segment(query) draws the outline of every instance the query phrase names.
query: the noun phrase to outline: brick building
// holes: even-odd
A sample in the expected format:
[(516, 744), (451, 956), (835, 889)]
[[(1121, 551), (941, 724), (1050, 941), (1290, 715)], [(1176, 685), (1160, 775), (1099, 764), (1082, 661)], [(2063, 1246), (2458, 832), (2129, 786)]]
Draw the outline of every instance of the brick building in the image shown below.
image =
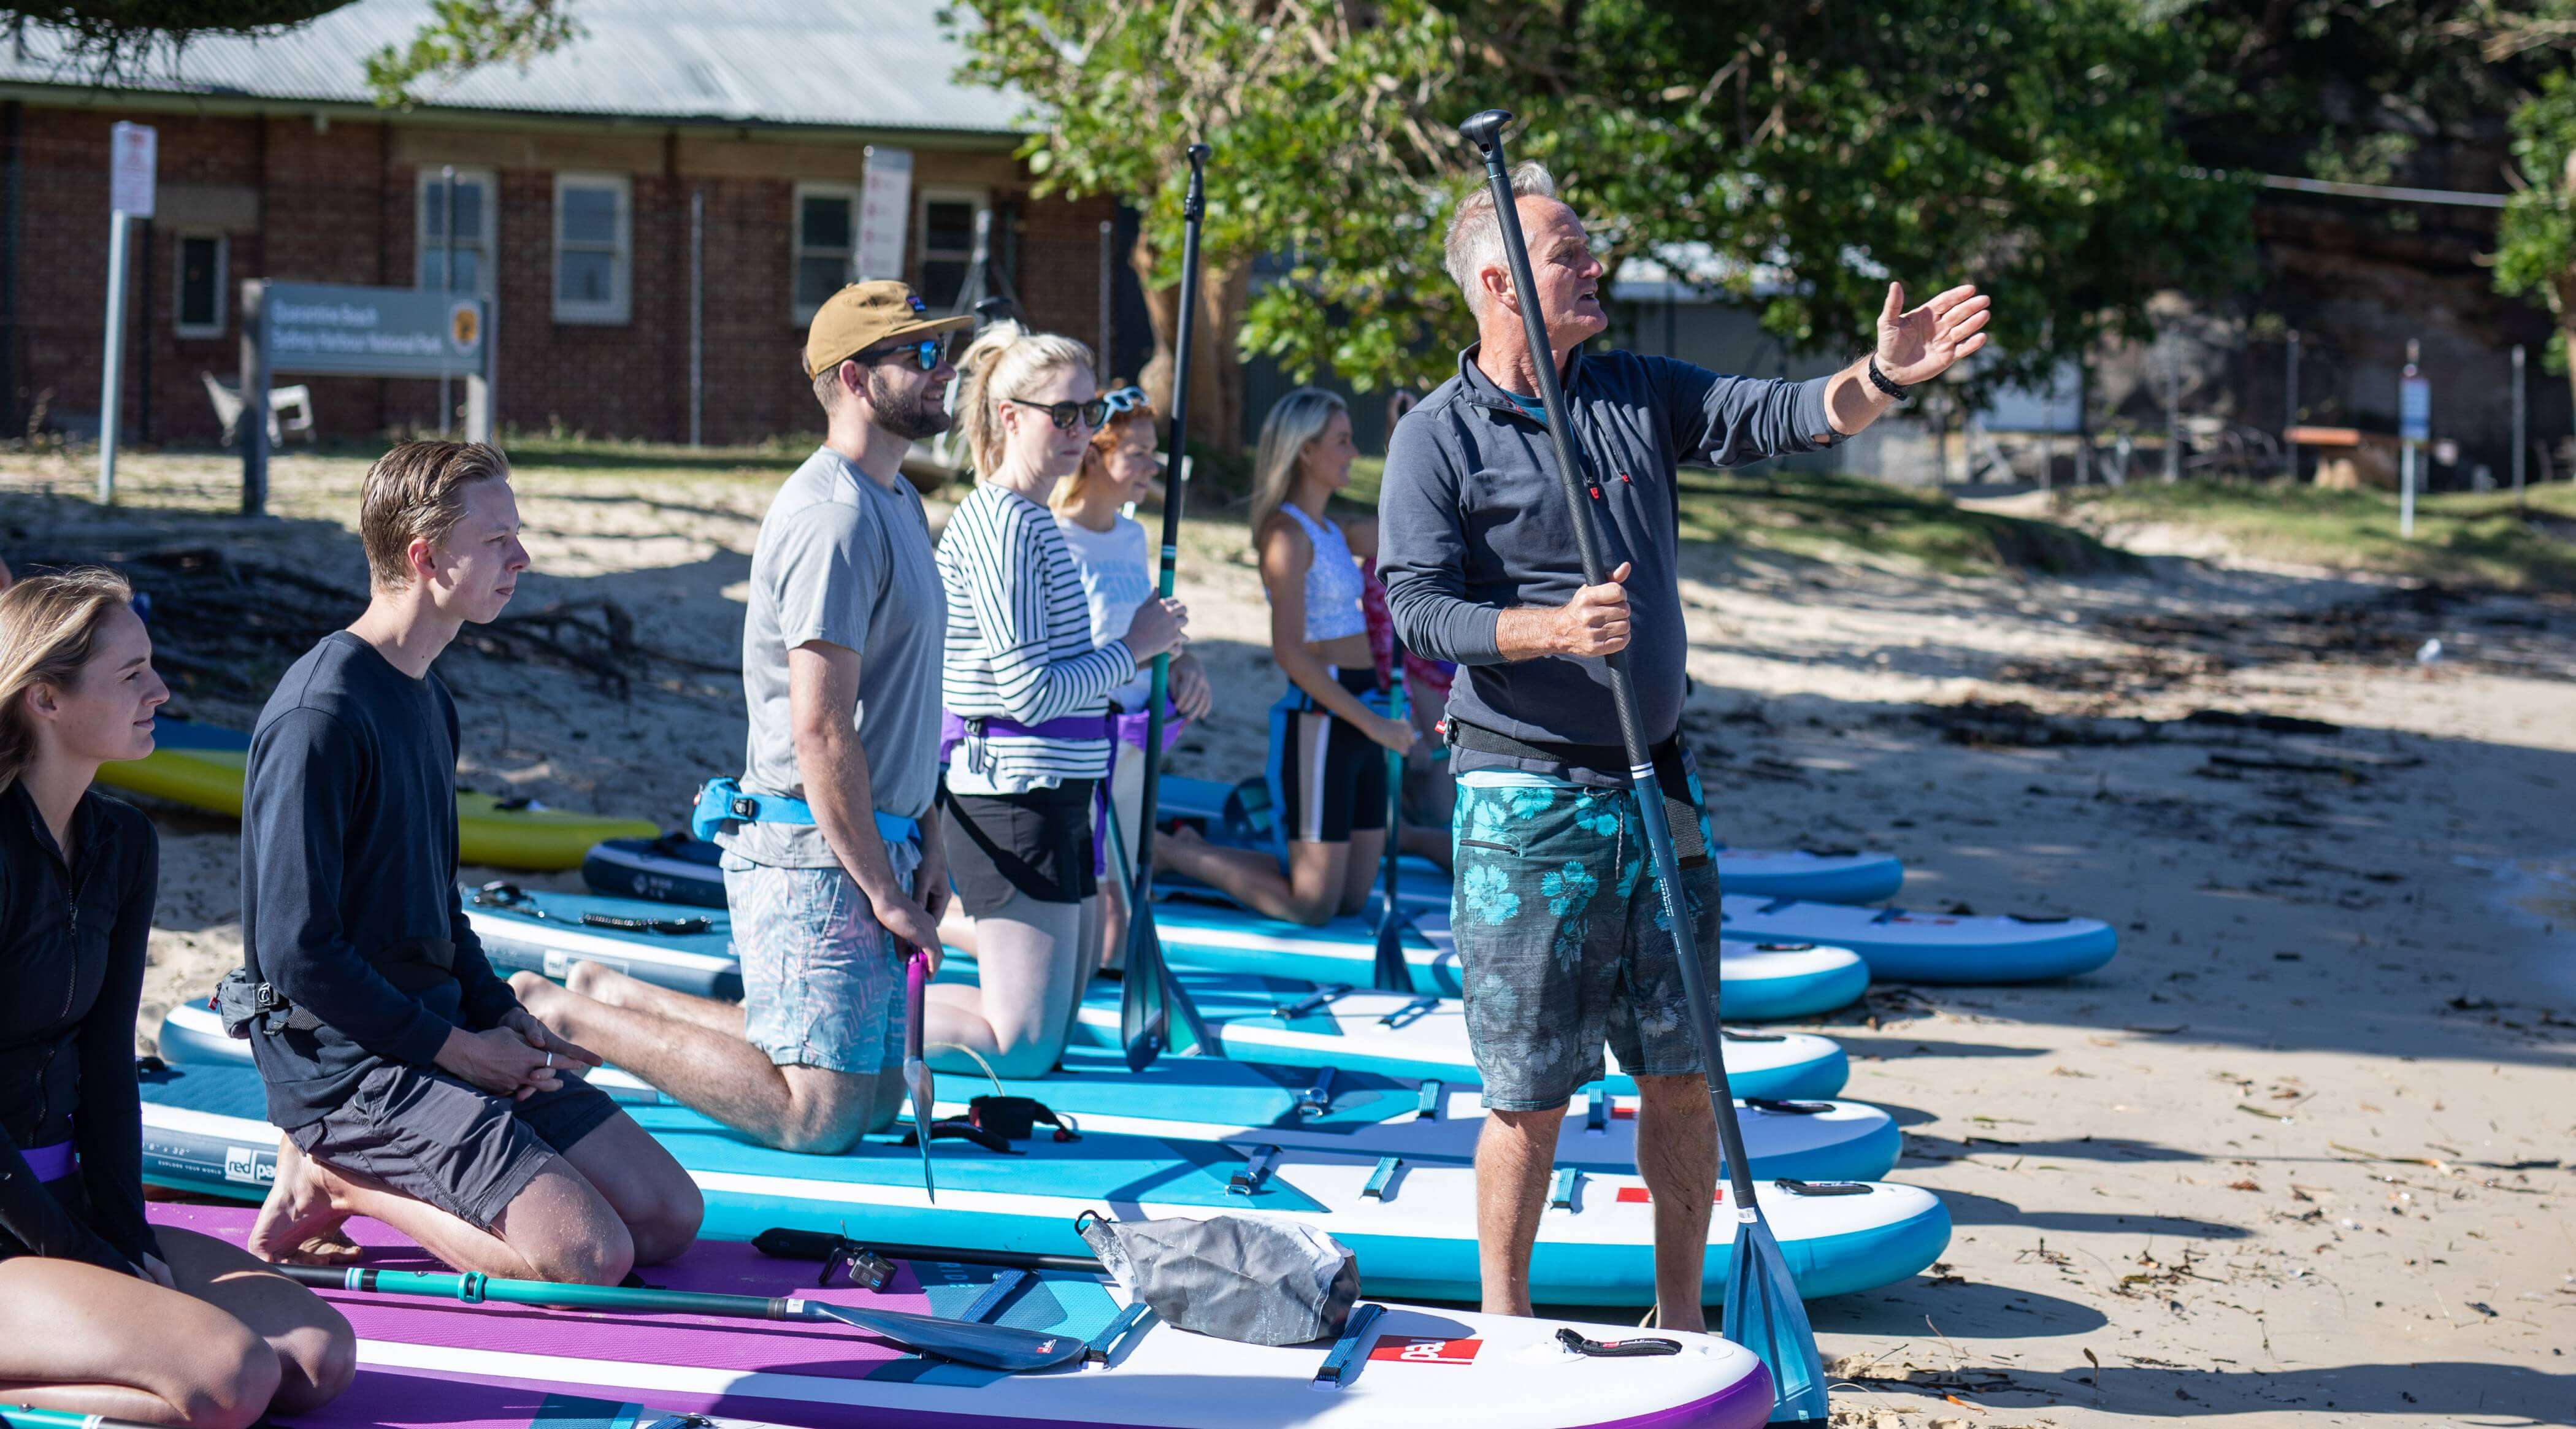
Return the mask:
[[(794, 361), (812, 305), (853, 274), (859, 190), (871, 146), (908, 151), (914, 160), (901, 275), (944, 306), (964, 282), (977, 214), (990, 213), (993, 263), (1039, 325), (1097, 341), (1104, 222), (1115, 204), (1034, 199), (1014, 152), (1020, 106), (1012, 96), (953, 83), (960, 56), (925, 7), (870, 0), (731, 0), (720, 8), (639, 0), (581, 0), (574, 43), (525, 67), (493, 66), (438, 89), (414, 109), (378, 109), (364, 90), (364, 57), (409, 38), (429, 15), (426, 0), (362, 0), (288, 34), (260, 40), (200, 41), (103, 86), (39, 27), (0, 55), (0, 388), (10, 429), (96, 430), (107, 269), (109, 129), (127, 118), (158, 130), (158, 203), (131, 262), (123, 431), (145, 442), (212, 443), (220, 431), (202, 377), (239, 372), (239, 290), (245, 278), (441, 288), (452, 248), (458, 287), (495, 300), (497, 419), (505, 426), (668, 441), (687, 439), (694, 331), (705, 442), (744, 442), (819, 425)], [(436, 420), (436, 382), (317, 377), (311, 381), (318, 429), (343, 439)], [(455, 169), (453, 243), (444, 170)]]

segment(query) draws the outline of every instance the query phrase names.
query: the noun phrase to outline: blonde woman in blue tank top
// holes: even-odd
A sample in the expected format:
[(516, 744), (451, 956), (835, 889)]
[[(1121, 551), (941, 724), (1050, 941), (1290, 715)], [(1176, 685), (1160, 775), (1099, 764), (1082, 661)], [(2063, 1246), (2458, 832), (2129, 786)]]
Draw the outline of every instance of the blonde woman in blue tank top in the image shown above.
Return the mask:
[(1388, 806), (1386, 750), (1411, 753), (1420, 739), (1413, 726), (1386, 715), (1361, 605), (1362, 582), (1351, 541), (1374, 553), (1374, 521), (1355, 522), (1348, 532), (1324, 513), (1331, 495), (1348, 485), (1355, 449), (1349, 415), (1339, 396), (1304, 387), (1280, 399), (1265, 420), (1256, 461), (1251, 526), (1270, 608), (1272, 655), (1291, 687), (1273, 713), (1269, 778), (1275, 815), (1288, 843), (1286, 871), (1265, 853), (1218, 848), (1186, 833), (1156, 843), (1156, 865), (1196, 877), (1269, 916), (1311, 925), (1361, 910), (1379, 866)]

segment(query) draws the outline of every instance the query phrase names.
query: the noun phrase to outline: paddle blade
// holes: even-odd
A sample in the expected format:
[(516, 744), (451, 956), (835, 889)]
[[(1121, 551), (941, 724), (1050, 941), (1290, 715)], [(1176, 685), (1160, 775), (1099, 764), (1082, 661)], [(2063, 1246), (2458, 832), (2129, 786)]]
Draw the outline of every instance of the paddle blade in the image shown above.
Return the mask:
[(1011, 1372), (1039, 1370), (1071, 1362), (1083, 1356), (1087, 1342), (1077, 1336), (810, 1301), (801, 1301), (806, 1318), (833, 1320), (920, 1352), (964, 1364)]
[(1169, 981), (1150, 904), (1140, 904), (1131, 926), (1123, 973), (1120, 1031), (1125, 1060), (1131, 1072), (1141, 1072), (1169, 1047), (1170, 1035), (1166, 985)]
[(1377, 929), (1373, 977), (1373, 985), (1377, 990), (1409, 993), (1413, 991), (1412, 977), (1403, 946), (1404, 923), (1390, 885)]
[(932, 1108), (935, 1102), (935, 1082), (924, 1057), (925, 1014), (928, 960), (924, 951), (913, 949), (907, 959), (907, 1008), (906, 1049), (903, 1072), (921, 1156), (926, 1198), (935, 1204), (935, 1182), (931, 1162)]
[(1780, 1245), (1757, 1211), (1739, 1221), (1722, 1309), (1724, 1337), (1753, 1352), (1770, 1372), (1776, 1396), (1770, 1424), (1825, 1424), (1829, 1416), (1825, 1377), (1812, 1328)]

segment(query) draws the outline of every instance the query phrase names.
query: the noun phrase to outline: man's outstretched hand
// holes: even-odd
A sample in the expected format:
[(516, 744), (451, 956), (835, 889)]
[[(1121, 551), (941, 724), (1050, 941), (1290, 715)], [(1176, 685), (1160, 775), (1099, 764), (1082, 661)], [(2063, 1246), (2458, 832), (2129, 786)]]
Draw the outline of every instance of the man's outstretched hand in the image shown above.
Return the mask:
[(1903, 306), (1905, 294), (1902, 283), (1890, 282), (1878, 322), (1875, 358), (1880, 371), (1891, 381), (1906, 387), (1931, 380), (1984, 346), (1988, 339), (1982, 330), (1991, 319), (1991, 300), (1969, 285), (1957, 286), (1908, 311)]

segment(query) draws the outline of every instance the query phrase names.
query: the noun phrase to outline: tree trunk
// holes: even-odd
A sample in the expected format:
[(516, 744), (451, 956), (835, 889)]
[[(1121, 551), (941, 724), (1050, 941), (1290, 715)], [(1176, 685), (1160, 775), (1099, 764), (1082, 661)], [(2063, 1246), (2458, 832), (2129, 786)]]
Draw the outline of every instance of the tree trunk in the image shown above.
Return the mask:
[[(1240, 331), (1248, 301), (1251, 262), (1205, 263), (1200, 285), (1198, 318), (1194, 338), (1189, 439), (1223, 455), (1236, 455), (1242, 448), (1244, 380), (1239, 351)], [(1130, 253), (1130, 265), (1141, 281), (1156, 348), (1138, 380), (1157, 409), (1168, 416), (1171, 409), (1172, 377), (1180, 298), (1179, 286), (1157, 287), (1154, 282), (1155, 254), (1141, 233)]]

